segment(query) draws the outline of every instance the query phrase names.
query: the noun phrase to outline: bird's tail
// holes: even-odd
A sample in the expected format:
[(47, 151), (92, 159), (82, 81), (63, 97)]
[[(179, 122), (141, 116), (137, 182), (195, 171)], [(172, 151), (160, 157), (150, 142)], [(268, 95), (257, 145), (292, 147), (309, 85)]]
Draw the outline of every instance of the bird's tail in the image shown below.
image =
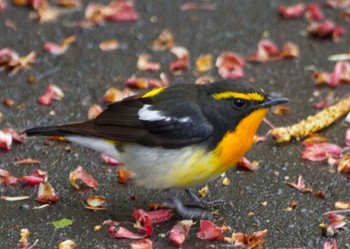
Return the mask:
[(77, 133), (72, 131), (67, 130), (64, 126), (49, 126), (45, 127), (37, 127), (28, 129), (23, 131), (27, 136), (62, 136), (73, 135), (77, 135)]

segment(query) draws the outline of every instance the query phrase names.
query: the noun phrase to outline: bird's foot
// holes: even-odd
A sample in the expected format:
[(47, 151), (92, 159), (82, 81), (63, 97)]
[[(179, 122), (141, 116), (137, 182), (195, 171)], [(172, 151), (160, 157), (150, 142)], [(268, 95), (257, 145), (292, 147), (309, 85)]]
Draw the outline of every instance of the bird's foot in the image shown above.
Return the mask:
[(222, 199), (216, 200), (204, 200), (204, 199), (199, 197), (192, 192), (191, 189), (185, 189), (185, 193), (189, 196), (190, 200), (194, 205), (199, 207), (202, 208), (209, 209), (223, 204), (227, 202), (226, 201)]
[(164, 207), (175, 209), (180, 216), (187, 219), (211, 219), (212, 215), (209, 211), (202, 208), (190, 207), (185, 206), (176, 196), (171, 196), (169, 200), (165, 201), (163, 204)]

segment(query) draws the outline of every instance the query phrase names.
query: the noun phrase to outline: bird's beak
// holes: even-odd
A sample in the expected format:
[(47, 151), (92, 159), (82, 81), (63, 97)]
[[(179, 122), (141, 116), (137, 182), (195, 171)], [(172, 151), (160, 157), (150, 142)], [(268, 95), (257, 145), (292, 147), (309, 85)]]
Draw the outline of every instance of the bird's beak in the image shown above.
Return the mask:
[(260, 107), (265, 108), (269, 108), (273, 106), (289, 102), (289, 99), (284, 97), (268, 96), (264, 101), (264, 102), (260, 104)]

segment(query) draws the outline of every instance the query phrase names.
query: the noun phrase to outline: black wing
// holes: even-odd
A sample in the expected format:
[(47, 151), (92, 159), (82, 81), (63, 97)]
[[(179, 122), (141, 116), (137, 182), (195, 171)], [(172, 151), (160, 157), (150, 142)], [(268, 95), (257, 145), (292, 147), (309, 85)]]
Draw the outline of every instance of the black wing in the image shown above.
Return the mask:
[[(147, 103), (147, 99), (138, 98), (140, 99), (129, 99), (109, 105), (106, 110), (99, 115), (96, 119), (81, 123), (61, 125), (63, 126), (45, 128), (51, 132), (44, 132), (40, 133), (40, 128), (29, 129), (25, 132), (29, 135), (57, 135), (61, 136), (77, 134), (82, 135), (100, 137), (117, 141), (134, 142), (148, 146), (161, 146), (167, 148), (176, 148), (203, 141), (212, 134), (213, 127), (203, 115), (198, 105), (190, 101), (178, 100), (167, 100), (156, 103)], [(151, 112), (156, 112), (160, 114), (151, 120), (147, 118), (140, 119), (139, 114), (140, 109), (147, 107)]]

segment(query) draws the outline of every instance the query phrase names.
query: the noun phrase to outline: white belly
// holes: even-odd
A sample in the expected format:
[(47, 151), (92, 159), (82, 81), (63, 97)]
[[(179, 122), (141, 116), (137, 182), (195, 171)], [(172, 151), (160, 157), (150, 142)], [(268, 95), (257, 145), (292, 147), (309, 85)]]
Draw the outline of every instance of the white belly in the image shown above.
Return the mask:
[(173, 188), (186, 188), (206, 183), (208, 181), (217, 177), (223, 173), (218, 168), (211, 164), (211, 155), (197, 146), (193, 146), (180, 149), (167, 149), (159, 147), (150, 147), (132, 144), (124, 144), (121, 146), (116, 146), (111, 142), (107, 142), (100, 139), (80, 137), (75, 136), (65, 138), (68, 140), (108, 155), (113, 157), (122, 162), (125, 167), (133, 173), (132, 179), (134, 184), (148, 188), (162, 189)]

